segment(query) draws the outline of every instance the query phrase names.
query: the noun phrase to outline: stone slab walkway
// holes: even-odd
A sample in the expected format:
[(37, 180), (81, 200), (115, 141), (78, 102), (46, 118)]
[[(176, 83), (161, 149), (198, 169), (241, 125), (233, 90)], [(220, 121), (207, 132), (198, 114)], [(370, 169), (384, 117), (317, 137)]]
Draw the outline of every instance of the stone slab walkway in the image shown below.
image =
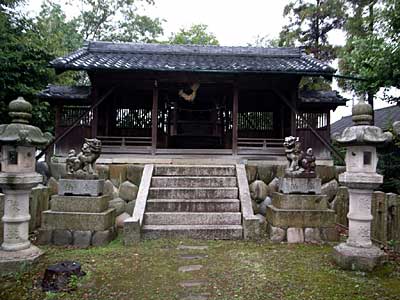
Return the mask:
[[(193, 279), (188, 280), (180, 282), (179, 285), (183, 290), (180, 300), (205, 300), (209, 299), (210, 294), (198, 292), (198, 288), (207, 285), (208, 283), (206, 280), (196, 279), (196, 272), (204, 268), (203, 264), (187, 264), (189, 265), (184, 265), (178, 268), (178, 272), (193, 272)], [(205, 253), (194, 253), (196, 254), (188, 253), (179, 254), (179, 259), (185, 262), (192, 261), (201, 261), (207, 259), (208, 255)], [(198, 251), (207, 251), (209, 246), (201, 245), (179, 245), (177, 248), (178, 250), (187, 251), (193, 250)]]

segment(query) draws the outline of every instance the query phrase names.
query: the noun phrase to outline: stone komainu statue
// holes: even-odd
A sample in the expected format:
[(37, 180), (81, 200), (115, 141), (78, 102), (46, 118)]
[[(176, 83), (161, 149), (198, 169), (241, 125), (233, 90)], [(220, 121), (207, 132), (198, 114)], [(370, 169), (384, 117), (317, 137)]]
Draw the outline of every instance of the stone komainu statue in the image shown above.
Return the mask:
[(89, 139), (85, 138), (85, 141), (82, 146), (81, 151), (77, 156), (74, 149), (71, 149), (66, 160), (66, 168), (67, 174), (74, 174), (79, 176), (88, 175), (97, 175), (95, 171), (95, 162), (99, 157), (101, 153), (101, 141), (97, 139)]
[(301, 144), (298, 137), (288, 136), (290, 137), (286, 137), (283, 145), (285, 149), (286, 156), (288, 160), (289, 164), (288, 168), (286, 170), (287, 175), (315, 174), (316, 160), (313, 154), (313, 148), (308, 148), (305, 154), (301, 149)]

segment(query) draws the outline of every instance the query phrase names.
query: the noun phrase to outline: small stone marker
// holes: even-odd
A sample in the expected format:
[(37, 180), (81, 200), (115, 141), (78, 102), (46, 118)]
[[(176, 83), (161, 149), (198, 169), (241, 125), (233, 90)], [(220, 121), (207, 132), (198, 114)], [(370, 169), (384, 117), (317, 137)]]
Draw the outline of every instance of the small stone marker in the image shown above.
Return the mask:
[(183, 266), (179, 267), (178, 272), (184, 272), (182, 273), (187, 272), (198, 271), (202, 269), (203, 267), (203, 265), (185, 265), (187, 266)]

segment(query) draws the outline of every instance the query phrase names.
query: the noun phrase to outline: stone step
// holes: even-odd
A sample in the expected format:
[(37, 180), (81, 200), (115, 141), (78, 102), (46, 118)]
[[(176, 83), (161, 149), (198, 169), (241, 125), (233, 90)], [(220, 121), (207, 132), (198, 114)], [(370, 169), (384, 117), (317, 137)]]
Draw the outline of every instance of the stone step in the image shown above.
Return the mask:
[(241, 212), (219, 212), (217, 213), (203, 212), (147, 212), (144, 215), (144, 224), (149, 225), (241, 225)]
[(156, 165), (154, 171), (153, 176), (235, 176), (236, 174), (235, 166), (225, 165), (211, 165), (213, 166), (205, 165)]
[(236, 177), (232, 176), (210, 176), (204, 177), (206, 176), (152, 176), (151, 186), (154, 187), (236, 187), (237, 184)]
[(150, 199), (147, 201), (146, 210), (148, 212), (155, 212), (159, 211), (166, 212), (240, 212), (240, 201), (237, 199)]
[(242, 239), (243, 233), (243, 229), (241, 225), (144, 225), (142, 229), (143, 237), (146, 239), (171, 238), (180, 238), (203, 239), (225, 239), (227, 240)]
[(217, 187), (209, 188), (155, 188), (151, 187), (149, 191), (149, 195), (148, 199), (234, 199), (238, 198), (238, 188), (234, 187), (222, 188), (215, 188)]

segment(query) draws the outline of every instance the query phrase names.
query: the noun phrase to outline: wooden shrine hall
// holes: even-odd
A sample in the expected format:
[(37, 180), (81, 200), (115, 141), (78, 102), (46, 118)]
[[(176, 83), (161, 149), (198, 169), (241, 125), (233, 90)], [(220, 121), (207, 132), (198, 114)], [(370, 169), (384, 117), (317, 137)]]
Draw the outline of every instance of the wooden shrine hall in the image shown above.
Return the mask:
[(103, 142), (103, 153), (112, 155), (139, 154), (157, 155), (195, 153), (233, 155), (252, 157), (272, 157), (284, 154), (282, 146), (284, 137), (290, 135), (299, 136), (305, 147), (312, 147), (318, 159), (330, 159), (330, 152), (326, 145), (330, 142), (329, 111), (346, 102), (335, 91), (313, 92), (299, 92), (299, 82), (304, 76), (322, 77), (331, 80), (335, 70), (324, 63), (304, 54), (300, 48), (269, 48), (202, 46), (90, 42), (82, 48), (66, 56), (54, 60), (49, 63), (58, 74), (67, 71), (85, 71), (90, 81), (90, 86), (50, 86), (38, 94), (40, 98), (50, 102), (56, 111), (56, 128), (55, 155), (66, 155), (71, 148), (79, 149), (84, 137), (96, 137)]

